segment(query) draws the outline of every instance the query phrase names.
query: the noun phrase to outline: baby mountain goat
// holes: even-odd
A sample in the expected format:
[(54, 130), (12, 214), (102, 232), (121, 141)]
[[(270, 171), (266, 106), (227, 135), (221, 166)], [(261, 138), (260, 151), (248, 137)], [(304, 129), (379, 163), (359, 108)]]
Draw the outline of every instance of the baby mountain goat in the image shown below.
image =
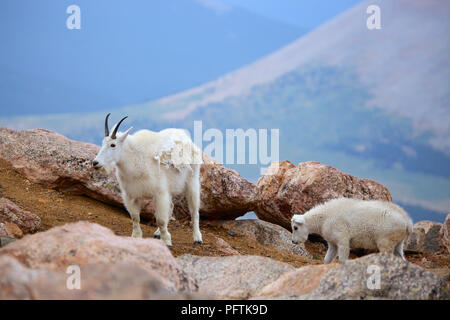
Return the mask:
[(313, 233), (321, 236), (328, 242), (328, 250), (324, 259), (325, 264), (331, 263), (338, 254), (340, 262), (344, 262), (348, 259), (350, 248), (377, 249), (381, 252), (388, 252), (396, 254), (404, 260), (403, 246), (412, 230), (412, 221), (406, 212), (399, 206), (391, 202), (372, 200), (367, 201), (347, 198), (340, 198), (331, 200), (315, 207), (302, 215), (294, 215), (291, 220), (292, 228), (292, 239), (293, 243), (305, 242), (309, 234)]
[(167, 245), (171, 247), (171, 236), (167, 228), (169, 219), (173, 210), (172, 197), (185, 192), (193, 227), (193, 242), (202, 244), (202, 237), (199, 227), (200, 183), (199, 177), (202, 160), (202, 153), (193, 143), (186, 133), (180, 129), (168, 129), (157, 132), (146, 130), (140, 130), (133, 135), (129, 134), (132, 128), (123, 133), (117, 131), (120, 125), (127, 117), (120, 120), (114, 127), (110, 136), (108, 126), (108, 114), (105, 120), (105, 136), (103, 140), (101, 149), (93, 161), (94, 169), (105, 169), (108, 173), (114, 170), (121, 189), (123, 201), (133, 221), (132, 237), (142, 237), (142, 232), (140, 226), (140, 213), (142, 200), (150, 198), (154, 199), (156, 223), (158, 227), (153, 237), (161, 238)]

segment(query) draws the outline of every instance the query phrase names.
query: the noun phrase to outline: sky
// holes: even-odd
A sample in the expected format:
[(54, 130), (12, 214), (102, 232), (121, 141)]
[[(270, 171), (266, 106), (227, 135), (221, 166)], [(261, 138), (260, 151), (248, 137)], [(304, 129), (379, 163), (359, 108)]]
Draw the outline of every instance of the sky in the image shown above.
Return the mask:
[[(0, 5), (0, 40), (4, 49), (0, 51), (0, 116), (104, 110), (147, 101), (170, 95), (205, 83), (257, 60), (294, 41), (310, 30), (345, 10), (357, 1), (344, 0), (336, 1), (309, 1), (273, 0), (255, 1), (215, 0), (135, 0), (131, 2), (123, 0), (75, 0), (1, 0)], [(77, 4), (81, 10), (81, 30), (70, 30), (66, 29), (67, 6)]]
[(266, 17), (296, 26), (312, 29), (338, 15), (348, 9), (361, 2), (361, 0), (337, 0), (329, 1), (307, 0), (221, 0), (225, 3), (236, 6), (239, 6), (248, 10)]

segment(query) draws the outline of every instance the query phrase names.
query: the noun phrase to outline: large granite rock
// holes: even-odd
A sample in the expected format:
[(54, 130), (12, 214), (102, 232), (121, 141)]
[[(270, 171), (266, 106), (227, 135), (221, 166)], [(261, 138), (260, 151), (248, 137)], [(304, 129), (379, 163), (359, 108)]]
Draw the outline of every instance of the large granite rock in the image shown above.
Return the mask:
[(252, 256), (206, 257), (202, 257), (186, 254), (177, 258), (178, 262), (187, 273), (196, 280), (199, 286), (199, 292), (211, 296), (221, 299), (246, 299), (254, 295), (259, 289), (272, 282), (285, 273), (295, 268), (285, 263), (279, 262), (266, 257)]
[(446, 280), (398, 257), (387, 253), (379, 253), (348, 261), (343, 264), (334, 263), (329, 265), (307, 266), (286, 273), (273, 282), (266, 285), (254, 295), (253, 299), (281, 299), (344, 300), (359, 300), (388, 299), (402, 300), (449, 299)]
[(284, 274), (274, 282), (268, 284), (256, 293), (254, 297), (256, 299), (289, 299), (289, 298), (302, 296), (310, 293), (318, 287), (324, 275), (331, 269), (336, 267), (335, 262), (334, 264), (318, 265), (305, 266), (286, 273)]
[(28, 268), (35, 269), (43, 269), (61, 271), (66, 271), (69, 265), (84, 266), (94, 264), (119, 264), (123, 263), (140, 267), (148, 271), (156, 273), (168, 291), (197, 291), (196, 282), (184, 272), (163, 242), (155, 239), (142, 239), (116, 236), (112, 231), (100, 225), (87, 222), (79, 222), (52, 228), (48, 231), (29, 235), (0, 249), (0, 256), (12, 256)]
[(344, 173), (333, 167), (316, 162), (307, 162), (301, 163), (297, 166), (288, 161), (283, 161), (272, 164), (258, 181), (256, 185), (255, 200), (257, 204), (255, 211), (256, 215), (262, 220), (280, 225), (290, 230), (290, 220), (293, 214), (302, 214), (319, 204), (334, 198), (344, 197), (368, 200), (380, 200), (393, 201), (387, 188), (374, 181), (358, 178)]
[[(339, 299), (391, 299), (402, 300), (449, 299), (449, 296), (445, 279), (429, 272), (392, 254), (383, 253), (381, 254), (373, 254), (357, 259), (347, 261), (345, 264), (340, 264), (325, 274), (316, 290), (315, 290), (306, 298), (311, 299), (330, 299), (334, 300)], [(380, 288), (376, 289), (375, 272), (368, 267), (379, 268), (380, 272)]]
[[(101, 147), (92, 144), (74, 141), (54, 132), (42, 129), (18, 131), (0, 127), (0, 158), (8, 162), (19, 172), (33, 182), (45, 185), (47, 187), (77, 194), (84, 194), (95, 199), (114, 205), (123, 206), (118, 184), (114, 176), (93, 169), (91, 163)], [(236, 171), (226, 168), (203, 154), (204, 164), (201, 168), (201, 206), (200, 215), (204, 218), (210, 218), (233, 219), (253, 209), (254, 205), (253, 195), (255, 186), (240, 176)], [(174, 197), (174, 216), (179, 217), (184, 217), (190, 214), (184, 196)], [(143, 203), (142, 217), (153, 218), (154, 207), (153, 202), (150, 200)]]
[(192, 297), (190, 293), (175, 293), (168, 290), (158, 273), (135, 265), (123, 263), (115, 264), (93, 264), (80, 267), (79, 272), (79, 284), (74, 270), (69, 269), (68, 273), (56, 270), (38, 269), (29, 269), (10, 256), (4, 254), (0, 259), (0, 299), (35, 300), (68, 300), (79, 299), (86, 300), (99, 299), (103, 300), (108, 299), (120, 300), (129, 299), (184, 299)]

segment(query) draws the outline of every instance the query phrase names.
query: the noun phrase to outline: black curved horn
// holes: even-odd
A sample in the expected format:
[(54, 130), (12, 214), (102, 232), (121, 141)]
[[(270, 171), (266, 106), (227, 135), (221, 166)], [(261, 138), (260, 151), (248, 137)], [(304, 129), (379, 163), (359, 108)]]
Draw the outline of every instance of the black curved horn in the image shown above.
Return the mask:
[(116, 134), (121, 123), (127, 118), (129, 117), (127, 116), (125, 116), (125, 117), (121, 119), (115, 127), (111, 136), (111, 139), (116, 139)]
[(108, 119), (110, 115), (110, 113), (108, 113), (107, 117), (106, 115), (105, 124), (105, 137), (108, 137), (109, 135), (108, 120)]

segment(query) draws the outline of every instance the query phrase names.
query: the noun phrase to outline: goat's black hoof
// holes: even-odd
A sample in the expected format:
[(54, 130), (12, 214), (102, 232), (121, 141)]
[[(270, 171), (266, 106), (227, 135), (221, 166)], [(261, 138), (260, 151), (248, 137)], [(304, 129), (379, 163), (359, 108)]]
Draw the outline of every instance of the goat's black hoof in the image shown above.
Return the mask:
[(153, 235), (153, 238), (158, 239), (162, 238), (159, 236), (161, 235)]
[(204, 243), (201, 241), (194, 241), (194, 244), (197, 244), (202, 245)]

